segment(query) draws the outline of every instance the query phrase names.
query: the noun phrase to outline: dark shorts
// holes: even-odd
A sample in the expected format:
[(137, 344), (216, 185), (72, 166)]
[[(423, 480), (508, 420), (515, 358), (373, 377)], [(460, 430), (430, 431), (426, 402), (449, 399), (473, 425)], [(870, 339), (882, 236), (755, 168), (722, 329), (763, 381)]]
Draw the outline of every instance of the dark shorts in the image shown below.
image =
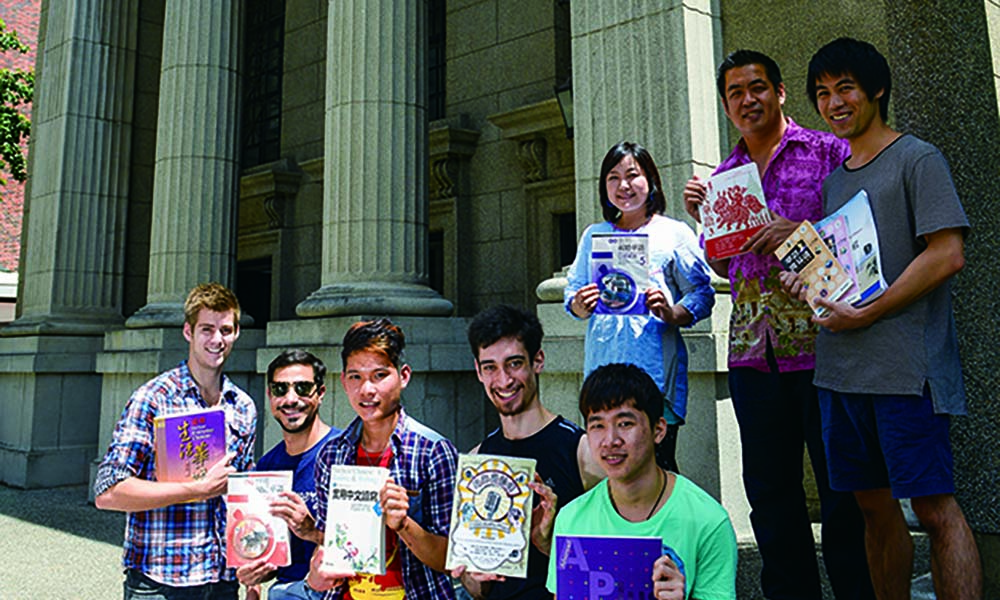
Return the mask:
[(823, 439), (827, 454), (831, 486), (837, 491), (856, 491), (890, 487), (894, 498), (905, 498), (954, 493), (953, 463), (949, 435), (949, 416), (934, 413), (928, 387), (922, 396), (900, 396), (839, 393), (819, 388), (819, 399), (823, 430)]

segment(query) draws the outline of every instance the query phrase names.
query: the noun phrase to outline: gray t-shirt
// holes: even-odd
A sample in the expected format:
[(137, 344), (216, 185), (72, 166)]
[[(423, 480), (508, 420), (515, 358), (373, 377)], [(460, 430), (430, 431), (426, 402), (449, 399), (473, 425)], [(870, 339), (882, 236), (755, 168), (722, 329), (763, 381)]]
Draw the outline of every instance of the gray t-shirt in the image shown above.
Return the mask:
[[(815, 385), (842, 393), (892, 395), (922, 395), (925, 383), (929, 384), (935, 412), (964, 415), (966, 409), (949, 282), (897, 312), (885, 316), (867, 328), (835, 333), (822, 329), (817, 339)], [(863, 188), (868, 193), (877, 229), (884, 278), (890, 286), (926, 246), (921, 236), (948, 228), (968, 228), (969, 224), (954, 187), (946, 160), (934, 146), (910, 135), (903, 135), (867, 164), (857, 169), (848, 169), (843, 165), (828, 176), (823, 185), (824, 214), (834, 212)]]

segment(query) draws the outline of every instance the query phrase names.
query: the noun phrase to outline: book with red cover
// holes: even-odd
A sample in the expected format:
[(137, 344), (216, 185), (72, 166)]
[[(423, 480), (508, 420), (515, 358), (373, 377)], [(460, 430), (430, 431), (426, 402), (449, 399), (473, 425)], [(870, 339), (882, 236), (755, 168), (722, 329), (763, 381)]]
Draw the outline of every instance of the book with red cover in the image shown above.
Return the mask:
[(291, 564), (290, 541), (287, 524), (282, 518), (270, 515), (270, 503), (283, 491), (292, 491), (293, 471), (254, 472), (229, 474), (226, 501), (227, 510), (226, 537), (227, 566), (233, 568), (261, 559), (274, 566), (287, 566)]
[(226, 456), (226, 434), (225, 413), (222, 408), (211, 408), (154, 417), (154, 443), (156, 478), (160, 481), (188, 481), (200, 479), (206, 475), (208, 468)]
[(704, 235), (706, 255), (709, 260), (718, 260), (741, 254), (740, 249), (744, 243), (772, 219), (766, 204), (756, 163), (751, 163), (717, 174), (706, 181), (706, 199), (699, 208)]
[(651, 537), (567, 536), (558, 535), (553, 550), (556, 554), (557, 584), (556, 597), (560, 600), (577, 600), (633, 598), (642, 599), (653, 598), (652, 567), (663, 552), (662, 539)]

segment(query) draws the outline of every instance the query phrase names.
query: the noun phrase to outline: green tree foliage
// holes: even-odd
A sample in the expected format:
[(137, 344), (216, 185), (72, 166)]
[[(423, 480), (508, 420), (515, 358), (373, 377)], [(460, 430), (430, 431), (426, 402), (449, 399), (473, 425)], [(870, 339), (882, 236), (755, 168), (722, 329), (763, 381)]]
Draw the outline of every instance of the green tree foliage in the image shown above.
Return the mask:
[[(0, 161), (15, 180), (22, 182), (27, 178), (25, 157), (22, 147), (22, 142), (27, 140), (30, 130), (30, 121), (24, 113), (24, 107), (30, 105), (34, 90), (34, 72), (29, 70), (2, 68), (0, 72)], [(29, 47), (21, 42), (14, 31), (8, 30), (4, 21), (0, 18), (0, 52), (14, 51), (24, 54), (29, 52)], [(0, 185), (5, 185), (6, 181), (0, 174)]]

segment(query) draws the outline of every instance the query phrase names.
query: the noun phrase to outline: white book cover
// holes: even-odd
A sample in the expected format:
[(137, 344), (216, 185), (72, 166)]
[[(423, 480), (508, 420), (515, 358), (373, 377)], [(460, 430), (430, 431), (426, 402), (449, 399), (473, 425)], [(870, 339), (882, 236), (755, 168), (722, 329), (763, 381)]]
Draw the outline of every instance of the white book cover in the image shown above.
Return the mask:
[(648, 235), (633, 233), (594, 233), (591, 239), (592, 244), (590, 261), (592, 281), (597, 284), (599, 291), (599, 299), (594, 311), (598, 314), (648, 314), (645, 291), (649, 286), (649, 264)]
[(292, 491), (293, 471), (260, 471), (256, 472), (233, 473), (228, 476), (226, 501), (227, 513), (226, 539), (227, 545), (227, 567), (237, 567), (261, 559), (275, 566), (287, 566), (291, 563), (289, 530), (284, 519), (270, 515), (270, 504), (282, 491)]
[(827, 231), (839, 217), (843, 217), (847, 223), (849, 244), (852, 253), (853, 269), (852, 275), (855, 279), (856, 290), (845, 299), (855, 306), (861, 306), (870, 302), (881, 295), (889, 287), (882, 273), (877, 230), (868, 195), (866, 191), (862, 189), (839, 209), (816, 224), (816, 230)]
[(349, 573), (384, 574), (386, 566), (384, 517), (379, 500), (379, 494), (389, 475), (387, 468), (349, 465), (331, 465), (324, 543), (323, 564), (332, 571), (338, 573)]
[(738, 255), (743, 244), (773, 218), (766, 205), (759, 173), (755, 163), (751, 162), (708, 178), (706, 184), (706, 199), (700, 206), (700, 216), (704, 234), (706, 254), (711, 261)]
[(534, 477), (536, 461), (532, 459), (490, 455), (460, 454), (459, 458), (446, 564), (446, 570), (463, 564), (471, 571), (522, 578), (526, 576), (530, 541), (530, 520), (532, 491), (528, 484)]

